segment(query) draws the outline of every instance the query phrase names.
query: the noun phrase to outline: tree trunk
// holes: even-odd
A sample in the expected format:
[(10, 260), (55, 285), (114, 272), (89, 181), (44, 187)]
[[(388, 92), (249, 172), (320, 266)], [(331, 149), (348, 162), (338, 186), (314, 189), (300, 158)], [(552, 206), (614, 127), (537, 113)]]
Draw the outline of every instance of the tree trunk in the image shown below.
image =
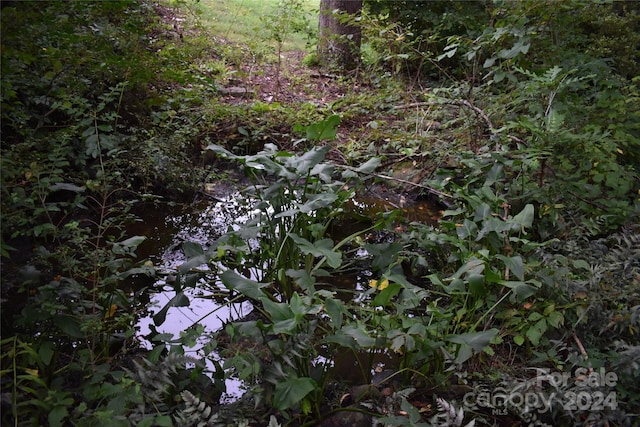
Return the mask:
[(319, 61), (323, 66), (340, 68), (349, 71), (356, 69), (360, 63), (361, 28), (355, 19), (362, 9), (363, 0), (321, 0), (320, 8), (319, 27), (318, 54)]

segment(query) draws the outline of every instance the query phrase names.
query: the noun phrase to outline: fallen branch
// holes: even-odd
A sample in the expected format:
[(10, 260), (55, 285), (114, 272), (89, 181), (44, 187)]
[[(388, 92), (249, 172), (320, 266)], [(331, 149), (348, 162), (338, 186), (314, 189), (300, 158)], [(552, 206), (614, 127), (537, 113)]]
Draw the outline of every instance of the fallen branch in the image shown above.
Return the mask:
[[(572, 336), (582, 356), (584, 361), (586, 362), (590, 361), (587, 353), (581, 341), (575, 332), (573, 332)], [(588, 371), (590, 375), (593, 372), (593, 368), (589, 367)]]
[(451, 101), (437, 102), (431, 101), (410, 103), (392, 107), (395, 109), (406, 109), (418, 107), (422, 106), (445, 105), (449, 105), (464, 106), (471, 109), (484, 120), (489, 130), (493, 133), (494, 131), (494, 127), (491, 121), (485, 112), (479, 108), (475, 106), (465, 99), (461, 101)]
[(339, 78), (340, 76), (332, 74), (318, 73), (312, 73), (311, 75), (310, 73), (310, 77), (315, 78), (323, 78), (332, 79), (334, 80)]
[(442, 192), (431, 187), (420, 184), (415, 183), (410, 181), (399, 178), (394, 177), (380, 174), (372, 172), (366, 172), (358, 171), (357, 168), (352, 167), (344, 165), (340, 167), (351, 170), (355, 172), (362, 173), (381, 179), (393, 181), (420, 188), (430, 193), (441, 197), (453, 199), (455, 197), (447, 193)]

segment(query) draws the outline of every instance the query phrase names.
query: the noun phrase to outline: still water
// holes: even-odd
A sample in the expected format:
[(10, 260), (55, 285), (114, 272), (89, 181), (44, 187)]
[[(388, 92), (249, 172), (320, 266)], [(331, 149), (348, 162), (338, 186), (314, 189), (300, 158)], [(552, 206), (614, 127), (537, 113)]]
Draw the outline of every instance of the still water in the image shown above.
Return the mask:
[[(184, 242), (196, 242), (205, 249), (230, 228), (236, 229), (249, 219), (251, 213), (240, 193), (230, 193), (226, 197), (185, 205), (158, 204), (144, 208), (139, 214), (142, 220), (134, 225), (128, 232), (134, 235), (142, 235), (148, 239), (138, 248), (138, 257), (151, 261), (158, 272), (159, 279), (149, 288), (149, 308), (147, 314), (139, 319), (137, 326), (139, 342), (150, 351), (154, 348), (153, 338), (154, 334), (170, 334), (177, 340), (183, 332), (198, 325), (204, 329), (203, 336), (221, 330), (226, 323), (241, 319), (251, 312), (253, 307), (249, 302), (230, 304), (217, 297), (220, 288), (214, 279), (200, 281), (194, 286), (181, 289), (189, 300), (188, 306), (167, 308), (165, 322), (155, 326), (153, 318), (177, 295), (174, 287), (175, 273), (180, 265), (188, 260), (182, 249)], [(409, 221), (432, 222), (437, 214), (428, 202), (413, 203), (409, 206), (402, 206), (377, 198), (356, 198), (346, 206), (347, 216), (371, 219), (381, 212), (401, 209), (403, 218)], [(210, 369), (214, 369), (213, 361), (218, 358), (216, 353), (203, 349), (209, 339), (197, 341), (194, 346), (185, 347), (185, 353), (200, 359), (206, 359)], [(226, 382), (227, 393), (221, 397), (223, 401), (230, 401), (242, 396), (242, 384), (229, 378)], [(364, 270), (352, 277), (346, 277), (352, 285), (352, 291), (366, 290), (369, 277)], [(342, 221), (344, 227), (358, 227), (357, 223)], [(337, 284), (337, 288), (345, 290), (344, 284)], [(349, 234), (356, 230), (340, 230)]]

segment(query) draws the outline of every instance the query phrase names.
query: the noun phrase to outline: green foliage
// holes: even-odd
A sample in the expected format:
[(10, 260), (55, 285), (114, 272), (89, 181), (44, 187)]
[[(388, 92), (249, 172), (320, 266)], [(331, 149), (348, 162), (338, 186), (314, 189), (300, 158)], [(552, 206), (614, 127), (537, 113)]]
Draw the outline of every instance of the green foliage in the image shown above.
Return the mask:
[(266, 32), (266, 36), (267, 40), (275, 42), (276, 46), (275, 52), (276, 56), (276, 75), (277, 87), (275, 96), (277, 98), (279, 94), (283, 54), (283, 49), (285, 44), (292, 33), (302, 33), (313, 34), (310, 30), (311, 26), (306, 15), (307, 0), (279, 0), (277, 9), (268, 15), (260, 16), (261, 26), (261, 30)]
[[(352, 191), (344, 189), (344, 182), (333, 182), (334, 167), (322, 161), (330, 147), (315, 149), (299, 156), (279, 151), (273, 146), (267, 145), (264, 151), (253, 156), (236, 156), (219, 147), (209, 146), (226, 157), (240, 160), (256, 182), (246, 194), (259, 214), (244, 226), (240, 236), (229, 235), (226, 239), (237, 242), (237, 237), (244, 241), (242, 253), (231, 249), (236, 263), (233, 267), (254, 268), (253, 275), (263, 282), (275, 282), (275, 294), (288, 299), (293, 295), (293, 278), (288, 275), (290, 270), (296, 271), (302, 267), (307, 274), (321, 267), (323, 263), (315, 264), (315, 256), (322, 256), (330, 267), (337, 268), (340, 264), (340, 254), (333, 249), (333, 242), (322, 239), (331, 221), (339, 211), (339, 207), (352, 195)], [(259, 251), (259, 260), (247, 260), (254, 251), (248, 241), (267, 235)], [(276, 181), (267, 185), (264, 174), (276, 177)], [(324, 129), (316, 135), (323, 138)], [(307, 133), (315, 136), (316, 129)], [(300, 187), (300, 182), (306, 183)]]
[[(536, 251), (540, 246), (529, 235), (535, 220), (534, 206), (528, 203), (512, 214), (507, 198), (505, 170), (510, 161), (494, 153), (478, 159), (465, 159), (463, 163), (473, 171), (463, 186), (444, 176), (443, 187), (455, 196), (461, 204), (457, 209), (444, 211), (439, 230), (433, 230), (428, 227), (417, 227), (411, 238), (417, 239), (418, 249), (436, 254), (429, 261), (421, 257), (424, 268), (440, 272), (427, 276), (443, 295), (447, 296), (455, 310), (455, 316), (449, 324), (451, 332), (485, 329), (490, 326), (494, 318), (501, 319), (506, 327), (514, 333), (516, 343), (523, 344), (525, 336), (534, 346), (538, 345), (548, 326), (557, 328), (563, 324), (563, 316), (551, 305), (541, 301), (540, 305), (535, 305), (535, 310), (542, 310), (544, 314), (528, 314), (527, 320), (522, 319), (524, 312), (514, 309), (543, 291), (543, 283), (535, 277)], [(445, 265), (436, 263), (440, 258)]]
[(186, 391), (181, 392), (181, 396), (185, 403), (185, 408), (179, 411), (176, 417), (178, 425), (187, 427), (194, 426), (205, 426), (214, 425), (218, 414), (212, 411), (212, 408), (191, 393), (191, 392), (184, 390)]
[[(123, 290), (122, 283), (137, 275), (154, 275), (153, 267), (136, 264), (135, 251), (145, 237), (125, 235), (125, 226), (135, 218), (130, 212), (137, 199), (127, 165), (127, 152), (134, 111), (142, 105), (130, 97), (155, 76), (151, 71), (142, 37), (149, 18), (147, 6), (130, 2), (78, 3), (51, 2), (44, 4), (3, 5), (2, 22), (2, 254), (9, 267), (15, 262), (24, 263), (18, 271), (3, 275), (3, 294), (18, 302), (7, 311), (3, 300), (3, 336), (2, 347), (2, 393), (12, 399), (11, 410), (3, 411), (3, 424), (93, 425), (130, 425), (155, 412), (135, 409), (145, 401), (138, 386), (119, 369), (120, 358), (136, 347), (133, 327), (140, 302)], [(155, 417), (156, 423), (166, 425), (166, 419)]]
[[(244, 320), (227, 325), (224, 332), (231, 341), (221, 353), (224, 358), (222, 365), (228, 375), (234, 375), (251, 385), (251, 395), (257, 404), (265, 404), (289, 416), (321, 418), (321, 403), (332, 374), (331, 364), (318, 359), (319, 355), (330, 358), (345, 352), (354, 354), (384, 352), (401, 356), (401, 367), (424, 376), (435, 372), (442, 376), (449, 363), (461, 364), (482, 351), (498, 336), (498, 329), (476, 330), (455, 322), (451, 308), (430, 304), (426, 317), (404, 315), (419, 312), (429, 298), (430, 292), (408, 281), (401, 269), (403, 244), (363, 244), (359, 236), (367, 230), (360, 230), (336, 243), (327, 234), (331, 221), (340, 214), (342, 206), (354, 193), (346, 188), (357, 184), (358, 174), (372, 171), (379, 162), (375, 159), (356, 168), (342, 168), (341, 178), (355, 181), (350, 185), (334, 179), (340, 169), (323, 161), (328, 148), (316, 148), (299, 155), (280, 151), (269, 145), (257, 155), (237, 156), (218, 146), (208, 147), (220, 155), (241, 162), (255, 183), (248, 192), (253, 214), (242, 226), (225, 234), (207, 249), (188, 249), (189, 260), (177, 270), (188, 287), (188, 274), (214, 278), (231, 292), (228, 300), (249, 299), (258, 313), (258, 320)], [(325, 282), (347, 270), (357, 247), (362, 247), (370, 256), (374, 275), (381, 278), (373, 281), (360, 302), (342, 302)], [(308, 126), (307, 133), (309, 140), (335, 136), (335, 118)], [(526, 212), (514, 218), (507, 229), (520, 230), (531, 225), (533, 212)], [(522, 268), (515, 257), (503, 261), (521, 276)], [(359, 366), (365, 379), (369, 376), (372, 366), (364, 362)], [(388, 219), (382, 216), (372, 227), (381, 228), (388, 226)], [(191, 269), (205, 264), (212, 269), (208, 272), (198, 272)], [(254, 351), (234, 350), (243, 347), (250, 343)], [(517, 288), (517, 284), (506, 281), (505, 287)]]

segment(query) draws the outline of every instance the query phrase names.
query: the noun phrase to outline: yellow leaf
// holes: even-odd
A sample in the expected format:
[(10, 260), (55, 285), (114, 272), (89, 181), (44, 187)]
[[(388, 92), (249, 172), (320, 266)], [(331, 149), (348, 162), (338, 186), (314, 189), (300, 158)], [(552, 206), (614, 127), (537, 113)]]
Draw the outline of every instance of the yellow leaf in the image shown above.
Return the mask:
[(583, 300), (587, 298), (587, 293), (582, 291), (577, 291), (579, 292), (574, 293), (573, 297), (577, 300)]
[(369, 283), (369, 287), (375, 288), (378, 290), (382, 290), (388, 287), (389, 285), (389, 279), (385, 279), (380, 282), (377, 280), (370, 280)]
[(107, 312), (105, 314), (105, 318), (109, 318), (113, 317), (117, 309), (117, 305), (116, 304), (112, 304), (109, 308)]
[(226, 250), (223, 248), (219, 247), (217, 250), (216, 256), (215, 259), (223, 259), (226, 255)]
[(32, 376), (39, 377), (39, 373), (38, 369), (33, 369), (25, 368), (25, 372)]

